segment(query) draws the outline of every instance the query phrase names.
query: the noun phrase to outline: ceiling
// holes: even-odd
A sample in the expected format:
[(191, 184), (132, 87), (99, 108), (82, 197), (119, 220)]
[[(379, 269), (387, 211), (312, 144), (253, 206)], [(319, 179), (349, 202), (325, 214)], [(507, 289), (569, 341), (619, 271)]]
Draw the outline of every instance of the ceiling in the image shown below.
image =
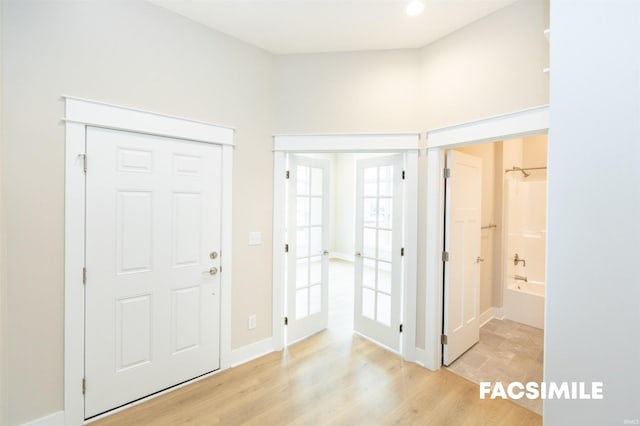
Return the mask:
[(207, 26), (275, 54), (309, 53), (416, 48), (422, 47), (517, 0), (423, 0), (426, 6), (425, 11), (419, 16), (409, 17), (403, 12), (409, 0), (148, 0), (153, 3)]

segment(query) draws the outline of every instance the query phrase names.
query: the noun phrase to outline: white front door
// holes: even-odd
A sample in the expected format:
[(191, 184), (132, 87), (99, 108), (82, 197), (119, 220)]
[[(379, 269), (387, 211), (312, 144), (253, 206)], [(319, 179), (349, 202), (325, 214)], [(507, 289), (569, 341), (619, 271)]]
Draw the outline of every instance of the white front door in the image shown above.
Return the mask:
[(328, 275), (329, 213), (329, 161), (325, 160), (294, 155), (289, 155), (288, 218), (288, 252), (287, 261), (288, 265), (287, 294), (287, 343), (291, 343), (327, 328), (328, 320)]
[(86, 258), (85, 419), (191, 379), (219, 368), (220, 288), (220, 236), (221, 150), (219, 146), (105, 129), (87, 128), (86, 147), (88, 166), (86, 181)]
[(481, 215), (481, 196), (482, 174), (481, 159), (451, 149), (447, 155), (447, 166), (451, 172), (446, 181), (445, 222), (445, 250), (448, 254), (448, 260), (444, 264), (444, 333), (447, 337), (447, 343), (443, 345), (443, 363), (448, 366), (479, 340), (480, 249)]
[(400, 347), (401, 295), (402, 287), (402, 224), (403, 190), (402, 186), (403, 155), (392, 155), (361, 160), (357, 160), (356, 181), (355, 294), (354, 331), (397, 351)]

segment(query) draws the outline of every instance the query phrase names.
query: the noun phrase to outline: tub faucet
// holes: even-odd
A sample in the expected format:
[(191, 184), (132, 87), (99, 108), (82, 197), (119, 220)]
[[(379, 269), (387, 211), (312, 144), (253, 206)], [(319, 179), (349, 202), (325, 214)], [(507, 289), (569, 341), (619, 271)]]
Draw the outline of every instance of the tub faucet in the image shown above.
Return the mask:
[(513, 259), (515, 267), (516, 266), (517, 266), (519, 262), (522, 262), (524, 268), (525, 266), (526, 268), (526, 263), (525, 259), (520, 258), (518, 254), (519, 253), (516, 253)]
[(525, 276), (515, 275), (515, 277), (514, 277), (516, 281), (519, 280), (526, 282), (528, 282), (528, 278)]

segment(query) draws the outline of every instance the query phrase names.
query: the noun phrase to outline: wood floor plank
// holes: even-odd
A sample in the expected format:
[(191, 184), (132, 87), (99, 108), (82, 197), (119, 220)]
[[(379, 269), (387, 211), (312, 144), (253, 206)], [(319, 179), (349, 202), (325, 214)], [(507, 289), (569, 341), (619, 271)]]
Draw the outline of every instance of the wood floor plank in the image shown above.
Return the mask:
[(327, 330), (281, 352), (273, 353), (179, 389), (95, 422), (94, 426), (123, 425), (237, 425), (414, 425), (542, 425), (542, 417), (507, 400), (479, 400), (479, 386), (444, 369), (432, 372), (415, 364), (402, 361), (399, 357), (356, 335), (350, 336), (338, 335)]

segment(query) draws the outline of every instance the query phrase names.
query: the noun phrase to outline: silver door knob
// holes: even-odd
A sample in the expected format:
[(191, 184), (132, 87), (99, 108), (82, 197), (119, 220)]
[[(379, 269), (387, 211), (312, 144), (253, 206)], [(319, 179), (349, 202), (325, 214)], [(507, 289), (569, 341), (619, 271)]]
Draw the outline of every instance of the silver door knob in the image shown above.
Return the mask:
[(362, 256), (361, 252), (357, 252), (356, 251), (355, 256), (360, 257)]
[(218, 268), (214, 267), (211, 267), (209, 270), (205, 271), (203, 271), (203, 274), (216, 275), (218, 272)]
[(322, 254), (325, 255), (323, 256), (329, 255), (329, 251), (325, 250), (324, 250)]

